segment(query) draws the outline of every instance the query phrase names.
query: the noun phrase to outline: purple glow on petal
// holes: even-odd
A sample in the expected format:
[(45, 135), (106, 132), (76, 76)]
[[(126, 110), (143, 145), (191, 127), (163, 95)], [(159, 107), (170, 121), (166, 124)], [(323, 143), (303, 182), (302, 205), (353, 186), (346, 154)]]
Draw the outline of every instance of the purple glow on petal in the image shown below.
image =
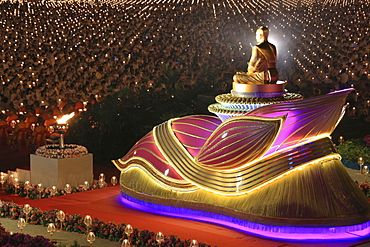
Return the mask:
[(323, 95), (318, 97), (299, 101), (273, 104), (258, 108), (247, 113), (248, 116), (257, 116), (271, 118), (280, 117), (287, 114), (286, 120), (278, 137), (273, 145), (266, 155), (302, 142), (303, 141), (316, 137), (322, 134), (328, 135), (332, 133), (343, 114), (343, 107), (346, 97), (354, 89), (345, 89), (343, 90), (334, 92), (327, 95)]
[(206, 141), (209, 137), (217, 128), (221, 122), (217, 117), (198, 115), (193, 116), (189, 116), (183, 117), (179, 119), (175, 119), (171, 122), (173, 131), (178, 139), (184, 146), (193, 157), (197, 156), (200, 150)]
[(128, 207), (147, 212), (157, 214), (206, 222), (218, 224), (251, 234), (269, 238), (285, 240), (303, 240), (306, 242), (317, 240), (332, 242), (355, 240), (364, 240), (370, 238), (370, 221), (357, 225), (330, 227), (294, 227), (282, 226), (266, 225), (245, 221), (227, 216), (210, 212), (169, 206), (151, 203), (128, 196), (121, 192), (121, 203)]

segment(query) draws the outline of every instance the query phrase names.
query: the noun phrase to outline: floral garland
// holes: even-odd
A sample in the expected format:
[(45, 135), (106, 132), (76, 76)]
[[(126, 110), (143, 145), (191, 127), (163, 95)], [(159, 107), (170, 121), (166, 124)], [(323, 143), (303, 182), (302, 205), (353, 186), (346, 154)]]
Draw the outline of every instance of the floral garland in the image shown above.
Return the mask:
[(58, 190), (58, 189), (53, 191), (52, 188), (45, 188), (41, 193), (38, 189), (36, 184), (31, 184), (27, 186), (23, 183), (21, 183), (17, 186), (12, 185), (8, 185), (6, 188), (6, 193), (9, 194), (14, 194), (18, 195), (22, 197), (28, 197), (32, 199), (43, 199), (52, 197), (59, 196), (81, 192), (98, 189), (107, 187), (108, 185), (106, 181), (101, 182), (97, 180), (94, 180), (92, 184), (85, 185), (71, 186), (69, 191), (66, 191), (66, 189)]
[(86, 147), (80, 145), (72, 144), (65, 144), (64, 146), (65, 148), (60, 149), (59, 144), (48, 144), (50, 145), (45, 145), (38, 148), (35, 153), (36, 155), (48, 158), (58, 158), (56, 159), (68, 158), (79, 157), (88, 154), (88, 151)]
[[(95, 236), (101, 238), (113, 241), (121, 242), (125, 239), (130, 239), (133, 244), (138, 247), (141, 246), (160, 246), (165, 247), (170, 246), (183, 247), (187, 247), (191, 244), (191, 240), (186, 240), (182, 241), (177, 237), (172, 235), (166, 236), (163, 242), (159, 245), (156, 240), (156, 234), (147, 230), (143, 230), (139, 231), (138, 229), (134, 228), (133, 232), (128, 237), (125, 233), (126, 224), (122, 223), (120, 224), (116, 224), (112, 222), (107, 223), (95, 218), (94, 218), (90, 227), (89, 230), (94, 232)], [(61, 227), (61, 223), (56, 219), (56, 214), (59, 210), (56, 209), (45, 212), (37, 208), (32, 208), (27, 217), (27, 219), (30, 224), (46, 226), (50, 223), (54, 223), (57, 229)], [(63, 224), (63, 229), (71, 232), (75, 232), (83, 234), (86, 234), (87, 228), (84, 222), (84, 217), (78, 214), (74, 214), (70, 215), (66, 214), (65, 220)], [(16, 220), (21, 217), (26, 218), (26, 216), (23, 210), (23, 206), (12, 202), (0, 202), (0, 217), (4, 218), (8, 218)], [(199, 243), (198, 247), (209, 247), (210, 245)]]

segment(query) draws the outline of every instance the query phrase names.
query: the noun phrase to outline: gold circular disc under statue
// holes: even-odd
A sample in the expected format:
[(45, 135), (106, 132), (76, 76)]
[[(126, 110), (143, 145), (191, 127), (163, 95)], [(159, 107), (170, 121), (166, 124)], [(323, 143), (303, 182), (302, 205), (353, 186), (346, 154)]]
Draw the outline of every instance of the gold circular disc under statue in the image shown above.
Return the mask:
[(277, 84), (245, 84), (234, 82), (233, 83), (233, 90), (234, 92), (247, 93), (269, 93), (284, 92), (285, 87), (285, 83), (282, 81), (278, 81)]

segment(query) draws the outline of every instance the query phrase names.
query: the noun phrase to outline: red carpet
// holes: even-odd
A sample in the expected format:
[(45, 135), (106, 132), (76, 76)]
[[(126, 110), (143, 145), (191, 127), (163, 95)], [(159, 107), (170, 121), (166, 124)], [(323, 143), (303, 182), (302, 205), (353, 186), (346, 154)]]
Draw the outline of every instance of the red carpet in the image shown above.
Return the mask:
[(53, 209), (60, 209), (69, 214), (79, 214), (83, 216), (88, 214), (107, 222), (111, 221), (117, 223), (123, 222), (131, 224), (132, 226), (141, 230), (146, 229), (155, 232), (161, 231), (167, 235), (175, 235), (183, 239), (196, 239), (201, 242), (220, 247), (225, 246), (287, 246), (280, 242), (265, 240), (246, 235), (243, 233), (215, 225), (187, 220), (167, 217), (152, 214), (128, 208), (122, 205), (119, 198), (119, 186), (107, 188), (46, 199), (36, 200), (12, 196), (2, 196), (1, 200), (11, 200), (20, 204), (27, 203), (33, 207), (37, 207), (45, 211)]
[(370, 246), (369, 241), (363, 245), (367, 241), (358, 242), (320, 243), (301, 243), (285, 242), (274, 240), (264, 239), (235, 230), (216, 225), (200, 222), (156, 215), (140, 211), (125, 207), (120, 201), (119, 190), (119, 186), (115, 186), (97, 190), (84, 192), (41, 200), (34, 200), (17, 196), (13, 196), (0, 194), (0, 199), (4, 201), (13, 201), (20, 204), (29, 203), (32, 207), (36, 207), (45, 211), (53, 209), (60, 209), (69, 214), (91, 215), (94, 218), (98, 218), (106, 222), (125, 223), (131, 224), (132, 226), (141, 230), (149, 230), (155, 232), (161, 231), (167, 235), (175, 235), (182, 239), (196, 239), (201, 242), (220, 247), (232, 247), (249, 246), (258, 247), (269, 246), (273, 247), (282, 246), (286, 247), (293, 246), (357, 246)]

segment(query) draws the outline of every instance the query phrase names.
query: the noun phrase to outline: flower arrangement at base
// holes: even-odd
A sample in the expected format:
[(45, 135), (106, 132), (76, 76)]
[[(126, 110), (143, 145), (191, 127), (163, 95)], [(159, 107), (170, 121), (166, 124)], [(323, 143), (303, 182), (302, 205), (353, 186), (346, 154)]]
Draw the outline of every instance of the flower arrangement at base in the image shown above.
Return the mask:
[(366, 145), (368, 147), (370, 147), (370, 134), (364, 137), (365, 146)]
[[(113, 241), (121, 242), (125, 239), (131, 239), (133, 245), (137, 247), (142, 246), (159, 246), (156, 240), (156, 234), (147, 230), (139, 230), (134, 228), (132, 233), (128, 237), (125, 233), (126, 223), (117, 224), (112, 222), (106, 223), (94, 217), (90, 230), (93, 231), (96, 237)], [(29, 224), (46, 226), (50, 223), (54, 223), (57, 229), (61, 227), (60, 222), (56, 219), (56, 214), (59, 210), (55, 209), (47, 211), (43, 211), (37, 208), (32, 208), (28, 216), (28, 220)], [(86, 226), (84, 223), (84, 217), (78, 214), (74, 214), (70, 215), (66, 214), (65, 220), (63, 224), (63, 228), (68, 231), (77, 233), (86, 234)], [(0, 202), (0, 217), (5, 218), (10, 218), (16, 220), (20, 217), (26, 218), (23, 210), (23, 206), (12, 202)], [(160, 246), (168, 246), (185, 247), (190, 246), (191, 240), (180, 240), (177, 236), (170, 235), (165, 237), (165, 239)], [(208, 247), (209, 245), (199, 242), (198, 247)], [(41, 246), (49, 246), (47, 245), (38, 245)]]
[(5, 246), (10, 247), (14, 246), (31, 247), (39, 247), (41, 246), (46, 247), (50, 247), (57, 246), (55, 242), (53, 242), (46, 238), (42, 236), (37, 236), (33, 237), (27, 234), (18, 233), (12, 234), (8, 232), (0, 225), (0, 246)]
[(356, 183), (359, 187), (362, 192), (363, 190), (363, 192), (369, 199), (370, 201), (370, 184), (368, 182), (364, 182), (358, 183), (358, 181), (355, 181)]
[(35, 153), (36, 155), (48, 158), (58, 158), (56, 159), (70, 158), (79, 157), (88, 154), (88, 151), (86, 147), (80, 145), (74, 144), (66, 144), (65, 143), (64, 148), (60, 148), (58, 144), (47, 144), (49, 145), (45, 145), (38, 148)]

